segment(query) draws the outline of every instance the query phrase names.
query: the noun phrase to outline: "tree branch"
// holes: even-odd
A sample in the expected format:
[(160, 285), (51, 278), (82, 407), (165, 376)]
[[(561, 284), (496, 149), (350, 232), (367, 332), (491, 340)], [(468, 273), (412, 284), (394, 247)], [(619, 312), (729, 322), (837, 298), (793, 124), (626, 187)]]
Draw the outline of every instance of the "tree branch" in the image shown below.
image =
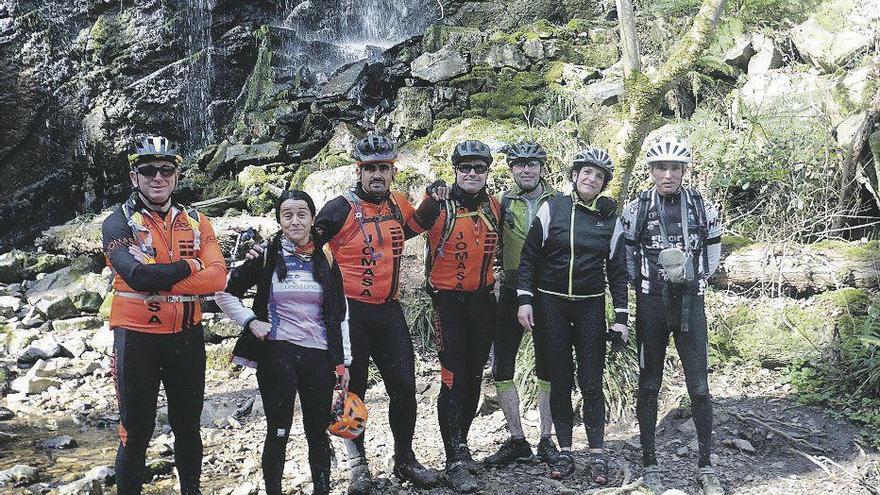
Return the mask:
[(619, 23), (622, 54), (622, 64), (625, 78), (636, 72), (641, 70), (639, 50), (635, 24), (635, 18), (631, 0), (616, 0)]

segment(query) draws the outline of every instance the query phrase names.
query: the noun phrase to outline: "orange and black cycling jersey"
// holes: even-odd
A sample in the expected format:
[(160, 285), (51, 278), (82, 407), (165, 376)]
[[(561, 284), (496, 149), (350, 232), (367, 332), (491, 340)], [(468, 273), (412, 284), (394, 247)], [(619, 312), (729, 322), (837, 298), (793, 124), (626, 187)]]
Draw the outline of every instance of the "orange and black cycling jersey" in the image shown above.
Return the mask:
[[(467, 193), (454, 184), (450, 194), (451, 201), (442, 203), (426, 196), (415, 213), (415, 220), (420, 227), (428, 231), (428, 239), (430, 262), (429, 284), (435, 289), (461, 291), (476, 291), (494, 284), (493, 264), (499, 241), (497, 226), (500, 222), (500, 203), (493, 197), (487, 195), (484, 189), (475, 194)], [(448, 235), (444, 237), (444, 230), (449, 212), (443, 207), (443, 203), (454, 205), (456, 218)]]
[(315, 227), (318, 234), (317, 243), (327, 243), (342, 272), (345, 294), (348, 298), (367, 303), (380, 304), (398, 299), (400, 269), (404, 246), (404, 241), (422, 232), (413, 221), (414, 208), (404, 195), (398, 192), (390, 192), (379, 198), (365, 193), (359, 183), (354, 188), (328, 202), (316, 216)]
[[(126, 204), (129, 212), (139, 213), (140, 223), (132, 218), (133, 228), (121, 205), (115, 208), (102, 224), (103, 248), (108, 264), (114, 271), (113, 289), (118, 293), (113, 299), (110, 316), (110, 326), (150, 333), (175, 333), (192, 327), (201, 322), (201, 309), (198, 301), (174, 302), (162, 300), (161, 296), (210, 294), (224, 289), (226, 281), (226, 265), (214, 232), (205, 215), (198, 214), (198, 250), (195, 249), (196, 236), (188, 214), (182, 206), (175, 204), (164, 215), (147, 209), (137, 196), (133, 195)], [(140, 263), (129, 251), (129, 246), (148, 246), (149, 255), (154, 263)], [(154, 300), (146, 300), (142, 297), (152, 295), (160, 296)], [(137, 297), (124, 297), (121, 293), (131, 293)], [(139, 239), (135, 238), (134, 230), (139, 230)]]

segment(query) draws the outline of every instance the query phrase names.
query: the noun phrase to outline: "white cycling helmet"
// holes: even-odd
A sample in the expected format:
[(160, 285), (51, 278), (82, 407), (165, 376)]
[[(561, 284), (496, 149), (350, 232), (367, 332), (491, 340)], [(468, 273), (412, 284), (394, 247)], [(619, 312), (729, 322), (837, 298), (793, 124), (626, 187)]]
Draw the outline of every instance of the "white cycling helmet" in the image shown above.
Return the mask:
[(646, 160), (648, 164), (659, 162), (677, 162), (686, 164), (691, 163), (693, 159), (690, 146), (686, 139), (668, 136), (664, 136), (653, 141), (649, 146), (646, 155)]

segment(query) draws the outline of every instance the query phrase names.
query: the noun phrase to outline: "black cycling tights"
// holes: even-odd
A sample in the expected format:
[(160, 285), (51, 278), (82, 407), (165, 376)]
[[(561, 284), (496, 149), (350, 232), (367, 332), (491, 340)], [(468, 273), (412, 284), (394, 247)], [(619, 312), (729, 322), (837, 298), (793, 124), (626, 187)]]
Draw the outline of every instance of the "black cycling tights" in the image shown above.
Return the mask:
[(448, 464), (459, 461), (459, 444), (466, 444), (469, 430), (475, 416), (480, 396), (483, 370), (487, 361), (496, 322), (496, 302), (494, 294), (489, 290), (473, 292), (461, 292), (440, 290), (432, 296), (435, 311), (434, 320), (435, 337), (438, 347), (438, 354), (441, 365), (441, 388), (438, 400), (438, 418)]
[(656, 464), (655, 443), (655, 434), (658, 406), (657, 401), (662, 379), (666, 350), (671, 332), (683, 367), (699, 444), (699, 467), (710, 466), (712, 418), (712, 404), (707, 382), (707, 326), (703, 296), (694, 293), (691, 298), (692, 304), (690, 314), (689, 331), (684, 333), (679, 330), (672, 332), (667, 325), (668, 315), (680, 315), (680, 296), (672, 297), (673, 305), (667, 312), (661, 295), (650, 295), (637, 293), (636, 335), (640, 362), (639, 386), (636, 411), (640, 429), (640, 437), (643, 453), (643, 464), (647, 466)]
[(535, 296), (534, 314), (536, 319), (535, 340), (536, 346), (543, 346), (547, 356), (552, 358), (547, 360), (551, 384), (550, 401), (552, 417), (560, 447), (572, 447), (573, 413), (571, 397), (574, 384), (574, 363), (572, 359), (572, 347), (576, 354), (578, 383), (583, 397), (583, 415), (585, 428), (590, 448), (602, 449), (604, 444), (605, 400), (602, 385), (606, 347), (605, 297), (570, 300), (539, 292)]
[(145, 454), (154, 429), (160, 381), (164, 385), (168, 404), (168, 419), (174, 435), (174, 456), (183, 494), (194, 493), (199, 489), (202, 455), (202, 442), (200, 436), (200, 419), (204, 398), (205, 376), (205, 350), (203, 330), (200, 325), (188, 330), (171, 334), (153, 334), (114, 327), (113, 374), (116, 387), (120, 421), (119, 428), (120, 444), (117, 451), (115, 467), (117, 491), (118, 495), (137, 495), (141, 493), (145, 470)]
[(326, 431), (328, 424), (334, 384), (334, 376), (329, 364), (328, 351), (302, 347), (286, 341), (270, 341), (266, 343), (264, 353), (259, 362), (257, 370), (257, 380), (266, 415), (267, 429), (262, 458), (263, 473), (267, 495), (280, 495), (285, 458), (286, 444), (289, 437), (296, 395), (299, 391), (302, 408), (302, 419), (308, 446), (309, 463), (314, 487), (314, 494), (329, 494), (330, 478), (330, 448)]
[[(371, 355), (383, 379), (389, 398), (389, 422), (395, 445), (395, 454), (398, 459), (413, 457), (412, 445), (415, 428), (416, 414), (414, 355), (412, 340), (399, 301), (380, 304), (372, 304), (349, 299), (349, 317), (352, 363), (350, 367), (350, 390), (369, 403), (364, 396), (367, 388), (369, 361)], [(365, 455), (363, 434), (353, 441), (361, 456)]]
[[(517, 315), (519, 306), (515, 289), (501, 288), (498, 301), (498, 316), (492, 350), (492, 372), (495, 383), (514, 380), (516, 359), (525, 330), (518, 320)], [(536, 375), (539, 380), (550, 382), (547, 371), (547, 359), (544, 355), (543, 349), (535, 346), (534, 350), (535, 356), (535, 367)]]

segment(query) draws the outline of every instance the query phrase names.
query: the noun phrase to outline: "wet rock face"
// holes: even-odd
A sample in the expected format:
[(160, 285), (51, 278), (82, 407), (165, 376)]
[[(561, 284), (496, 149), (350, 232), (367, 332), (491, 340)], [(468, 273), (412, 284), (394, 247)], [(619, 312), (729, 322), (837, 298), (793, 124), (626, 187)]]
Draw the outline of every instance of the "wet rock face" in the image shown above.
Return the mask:
[[(427, 83), (463, 76), (473, 62), (521, 70), (548, 55), (544, 46), (522, 47), (502, 44), (481, 54), (476, 62), (463, 54), (435, 61), (412, 62), (425, 53), (438, 51), (442, 46), (427, 49), (416, 36), (441, 17), (436, 0), (344, 0), (289, 0), (285, 2), (212, 0), (47, 1), (25, 0), (0, 5), (0, 167), (6, 179), (0, 185), (0, 253), (16, 246), (28, 246), (42, 231), (82, 213), (96, 213), (129, 194), (126, 156), (135, 135), (162, 134), (181, 142), (187, 157), (226, 140), (228, 146), (273, 144), (272, 155), (287, 164), (316, 155), (333, 134), (336, 123), (347, 122), (367, 129), (392, 111), (399, 93), (408, 98), (404, 103), (423, 110), (416, 120), (387, 119), (382, 127), (404, 137), (426, 133), (433, 119), (461, 116), (467, 104), (467, 94), (437, 93), (397, 92), (402, 87), (412, 85), (414, 75)], [(511, 28), (540, 19), (564, 21), (572, 17), (592, 17), (594, 0), (494, 0), (443, 2), (443, 24), (474, 27), (479, 39), (485, 27)], [(206, 185), (195, 184), (182, 199), (188, 202), (218, 195)], [(196, 164), (199, 170), (227, 155), (219, 146)], [(246, 164), (237, 162), (219, 178), (232, 179)]]
[(446, 7), (446, 24), (482, 28), (493, 27), (491, 28), (511, 29), (541, 19), (553, 21), (566, 22), (573, 17), (588, 18), (595, 16), (598, 2), (594, 0), (452, 0)]
[[(44, 228), (121, 199), (127, 194), (125, 152), (136, 133), (160, 133), (188, 143), (206, 134), (186, 127), (217, 127), (217, 122), (189, 118), (181, 110), (187, 101), (198, 100), (208, 120), (226, 116), (224, 102), (233, 101), (253, 63), (255, 48), (250, 21), (268, 17), (265, 2), (198, 2), (139, 0), (131, 2), (46, 0), (9, 2), (0, 7), (0, 163), (6, 177), (0, 185), (0, 195), (5, 198), (0, 207), (0, 251), (30, 242)], [(201, 29), (212, 36), (210, 66), (204, 46), (194, 46), (184, 34)], [(210, 94), (202, 95), (204, 87), (196, 78), (221, 82), (210, 87)], [(198, 16), (194, 9), (216, 3), (215, 11)], [(186, 59), (194, 51), (200, 55)]]

